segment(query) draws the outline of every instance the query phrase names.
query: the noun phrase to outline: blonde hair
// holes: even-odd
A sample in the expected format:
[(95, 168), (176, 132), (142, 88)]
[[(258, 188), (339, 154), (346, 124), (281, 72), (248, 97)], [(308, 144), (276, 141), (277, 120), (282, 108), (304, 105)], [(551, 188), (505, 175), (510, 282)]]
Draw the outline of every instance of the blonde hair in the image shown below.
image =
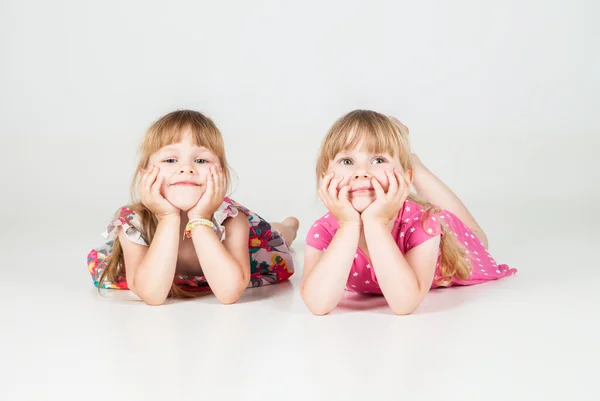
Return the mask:
[[(406, 129), (387, 116), (370, 110), (355, 110), (338, 119), (329, 130), (321, 144), (316, 167), (317, 185), (327, 171), (329, 164), (339, 152), (355, 149), (359, 144), (366, 150), (372, 153), (388, 153), (393, 157), (397, 157), (404, 171), (412, 170), (411, 152)], [(466, 258), (465, 249), (451, 233), (444, 223), (441, 223), (442, 236), (440, 242), (441, 254), (440, 269), (441, 277), (435, 279), (435, 285), (446, 286), (450, 284), (454, 276), (463, 281), (467, 279), (471, 272), (471, 264)], [(431, 213), (438, 213), (443, 211), (432, 204), (419, 199), (415, 194), (409, 194), (408, 199), (422, 206), (425, 210), (422, 224), (424, 225)]]
[[(205, 147), (216, 155), (225, 174), (227, 187), (229, 186), (231, 175), (226, 159), (222, 134), (212, 120), (199, 112), (191, 110), (178, 110), (165, 115), (152, 124), (147, 131), (140, 146), (140, 158), (131, 185), (131, 192), (132, 204), (128, 207), (140, 216), (142, 223), (142, 236), (147, 244), (151, 243), (157, 228), (158, 220), (154, 214), (141, 203), (137, 190), (137, 185), (143, 170), (148, 167), (150, 157), (163, 147), (181, 141), (185, 133), (189, 132), (196, 146)], [(114, 241), (111, 254), (107, 257), (106, 266), (98, 282), (98, 289), (102, 288), (102, 283), (106, 280), (113, 282), (124, 273), (124, 259), (123, 250), (118, 237)], [(193, 297), (205, 294), (207, 292), (194, 292), (186, 291), (173, 284), (169, 296), (174, 297)]]

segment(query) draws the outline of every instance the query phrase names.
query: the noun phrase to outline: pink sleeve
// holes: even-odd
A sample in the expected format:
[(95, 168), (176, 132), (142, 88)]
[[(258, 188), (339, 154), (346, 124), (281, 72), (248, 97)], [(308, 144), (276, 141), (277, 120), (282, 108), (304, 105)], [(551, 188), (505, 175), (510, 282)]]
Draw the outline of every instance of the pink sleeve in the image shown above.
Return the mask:
[(310, 246), (316, 249), (323, 251), (328, 247), (333, 238), (333, 233), (329, 226), (325, 223), (318, 220), (312, 226), (309, 230), (306, 237), (305, 243)]
[(441, 230), (439, 218), (435, 214), (431, 213), (428, 217), (424, 225), (422, 219), (425, 214), (421, 214), (411, 220), (413, 221), (407, 224), (404, 239), (404, 246), (405, 252), (407, 252), (428, 240), (440, 234)]

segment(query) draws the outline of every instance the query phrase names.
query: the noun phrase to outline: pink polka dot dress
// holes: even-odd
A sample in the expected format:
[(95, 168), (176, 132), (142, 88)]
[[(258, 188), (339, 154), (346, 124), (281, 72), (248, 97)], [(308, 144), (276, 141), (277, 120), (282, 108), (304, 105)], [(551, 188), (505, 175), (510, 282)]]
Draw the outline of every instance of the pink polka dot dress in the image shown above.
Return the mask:
[[(504, 264), (498, 264), (476, 236), (458, 217), (447, 211), (429, 214), (427, 221), (423, 221), (425, 211), (423, 207), (407, 199), (400, 211), (393, 226), (392, 235), (398, 245), (400, 251), (404, 254), (436, 235), (444, 235), (441, 229), (441, 225), (445, 225), (449, 234), (455, 236), (465, 249), (465, 256), (472, 266), (471, 275), (465, 280), (459, 280), (455, 276), (447, 286), (458, 285), (474, 285), (498, 279), (515, 274), (517, 270)], [(357, 248), (353, 263), (346, 286), (347, 291), (362, 293), (382, 294), (375, 272), (366, 256)], [(340, 225), (331, 214), (327, 214), (315, 222), (309, 230), (306, 239), (306, 244), (321, 251), (326, 250)], [(442, 251), (438, 251), (438, 259), (434, 279), (431, 288), (437, 288), (436, 280), (441, 277), (439, 265)]]

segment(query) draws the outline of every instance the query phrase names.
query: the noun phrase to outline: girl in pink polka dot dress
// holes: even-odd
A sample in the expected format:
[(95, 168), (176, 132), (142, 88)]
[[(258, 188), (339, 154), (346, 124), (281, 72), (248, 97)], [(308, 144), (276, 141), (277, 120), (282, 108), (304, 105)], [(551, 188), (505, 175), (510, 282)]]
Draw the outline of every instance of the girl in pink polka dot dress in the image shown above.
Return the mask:
[[(312, 224), (306, 238), (305, 264), (301, 287), (301, 296), (312, 313), (319, 315), (327, 314), (338, 304), (345, 290), (365, 294), (382, 294), (395, 314), (409, 314), (417, 308), (431, 288), (478, 284), (512, 275), (517, 271), (504, 264), (498, 264), (487, 250), (487, 237), (458, 197), (411, 153), (408, 141), (408, 129), (396, 119), (372, 111), (356, 110), (345, 115), (336, 122), (323, 140), (316, 170), (319, 181), (319, 195), (329, 212)], [(412, 184), (419, 196), (408, 193)]]

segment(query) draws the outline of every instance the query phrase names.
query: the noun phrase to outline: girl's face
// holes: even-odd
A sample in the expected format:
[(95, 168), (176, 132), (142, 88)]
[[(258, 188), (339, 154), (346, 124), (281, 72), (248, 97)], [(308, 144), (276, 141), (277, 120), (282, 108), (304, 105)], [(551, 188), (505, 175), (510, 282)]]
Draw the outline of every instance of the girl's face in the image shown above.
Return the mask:
[(159, 168), (159, 175), (163, 176), (164, 180), (160, 190), (161, 195), (176, 207), (184, 211), (191, 209), (198, 201), (206, 191), (207, 177), (211, 166), (220, 166), (219, 158), (214, 153), (207, 149), (194, 144), (191, 133), (187, 132), (183, 136), (181, 142), (165, 146), (151, 156), (148, 164)]
[(388, 153), (371, 153), (364, 149), (360, 145), (354, 149), (340, 152), (330, 162), (326, 174), (333, 172), (337, 176), (344, 177), (336, 189), (340, 189), (345, 185), (350, 185), (349, 199), (353, 207), (361, 214), (376, 199), (376, 195), (371, 180), (373, 178), (377, 179), (386, 193), (390, 184), (385, 172), (396, 169), (406, 174), (401, 165), (397, 157), (393, 157)]

